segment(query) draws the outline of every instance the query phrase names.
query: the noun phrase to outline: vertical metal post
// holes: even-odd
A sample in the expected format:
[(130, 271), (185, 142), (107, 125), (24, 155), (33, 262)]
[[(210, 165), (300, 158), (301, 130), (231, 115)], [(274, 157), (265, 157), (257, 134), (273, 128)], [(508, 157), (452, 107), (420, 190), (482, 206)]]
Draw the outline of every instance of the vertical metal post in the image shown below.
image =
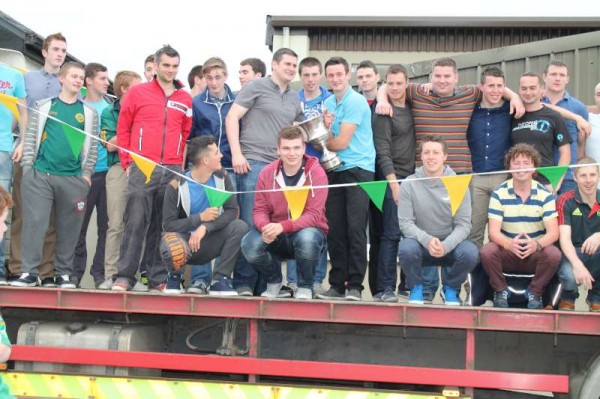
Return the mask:
[[(470, 370), (475, 370), (475, 329), (467, 329), (466, 332), (465, 365), (465, 369)], [(470, 396), (472, 399), (474, 396), (474, 391), (473, 387), (465, 387), (465, 394)]]
[[(259, 336), (258, 319), (249, 319), (249, 327), (248, 331), (249, 337), (249, 349), (248, 354), (250, 358), (257, 358), (259, 351)], [(258, 380), (258, 376), (251, 373), (248, 377), (248, 381), (251, 383), (256, 383)]]

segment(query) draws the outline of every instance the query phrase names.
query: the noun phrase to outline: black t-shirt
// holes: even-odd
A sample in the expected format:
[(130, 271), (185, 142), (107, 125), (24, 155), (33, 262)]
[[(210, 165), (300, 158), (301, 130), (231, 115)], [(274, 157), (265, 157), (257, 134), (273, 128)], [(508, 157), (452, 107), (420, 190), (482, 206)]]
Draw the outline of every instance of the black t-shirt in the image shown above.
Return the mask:
[(520, 143), (524, 143), (532, 145), (541, 155), (541, 166), (555, 166), (554, 161), (554, 144), (558, 147), (570, 144), (572, 140), (565, 123), (560, 114), (546, 107), (542, 107), (540, 110), (532, 112), (526, 112), (521, 119), (512, 119), (511, 138), (512, 145)]
[(284, 181), (286, 185), (286, 187), (289, 187), (296, 186), (301, 177), (304, 172), (305, 169), (306, 159), (303, 159), (302, 166), (298, 171), (297, 173), (291, 176), (289, 176), (286, 174), (282, 163), (281, 169)]

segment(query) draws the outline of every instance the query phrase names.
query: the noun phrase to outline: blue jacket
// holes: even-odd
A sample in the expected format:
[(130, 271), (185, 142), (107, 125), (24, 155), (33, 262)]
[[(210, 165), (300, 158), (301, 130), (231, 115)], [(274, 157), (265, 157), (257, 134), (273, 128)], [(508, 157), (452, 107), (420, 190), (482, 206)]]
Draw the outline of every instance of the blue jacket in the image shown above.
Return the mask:
[(220, 105), (212, 101), (210, 97), (208, 88), (202, 93), (193, 98), (192, 104), (193, 114), (192, 126), (189, 137), (190, 140), (196, 137), (204, 135), (211, 135), (215, 137), (216, 144), (223, 155), (222, 164), (224, 168), (232, 168), (232, 159), (231, 152), (227, 137), (225, 123), (225, 119), (235, 99), (234, 95), (229, 87), (225, 85), (226, 94), (224, 100)]

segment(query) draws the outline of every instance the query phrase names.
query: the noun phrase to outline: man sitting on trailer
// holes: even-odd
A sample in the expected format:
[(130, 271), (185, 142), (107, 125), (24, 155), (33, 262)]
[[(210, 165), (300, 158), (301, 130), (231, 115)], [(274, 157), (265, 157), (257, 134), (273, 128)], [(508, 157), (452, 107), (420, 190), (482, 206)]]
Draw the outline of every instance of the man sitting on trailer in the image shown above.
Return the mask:
[[(328, 226), (325, 214), (325, 205), (328, 193), (328, 188), (309, 188), (308, 186), (327, 186), (328, 182), (327, 177), (317, 158), (305, 154), (304, 130), (296, 126), (286, 126), (279, 132), (277, 149), (280, 159), (269, 164), (259, 174), (253, 214), (254, 227), (242, 240), (242, 251), (246, 259), (258, 273), (264, 274), (267, 281), (267, 290), (262, 293), (263, 297), (278, 297), (282, 284), (281, 264), (274, 258), (295, 259), (298, 273), (298, 289), (295, 296), (299, 299), (313, 299), (314, 272), (327, 245), (326, 237)], [(292, 196), (298, 199), (305, 192), (305, 205), (300, 209), (297, 203), (291, 205)], [(305, 186), (305, 189), (290, 191), (287, 196), (283, 191), (265, 191)]]
[(221, 207), (211, 206), (205, 189), (210, 187), (223, 191), (234, 191), (229, 175), (221, 166), (222, 155), (217, 147), (214, 136), (201, 136), (189, 141), (188, 152), (193, 162), (192, 168), (186, 173), (187, 179), (182, 178), (173, 180), (167, 186), (164, 198), (163, 213), (163, 233), (160, 247), (162, 259), (168, 270), (168, 276), (164, 294), (181, 294), (181, 283), (183, 271), (186, 264), (205, 264), (218, 257), (214, 270), (209, 294), (220, 296), (238, 296), (231, 284), (231, 277), (240, 254), (240, 243), (248, 228), (244, 222), (238, 219), (239, 211), (235, 195), (231, 196)]
[(600, 190), (598, 190), (599, 168), (594, 159), (589, 157), (584, 157), (577, 162), (578, 165), (590, 165), (574, 168), (573, 176), (577, 186), (575, 190), (568, 191), (560, 197), (557, 204), (560, 244), (563, 256), (558, 275), (563, 288), (562, 299), (559, 303), (559, 310), (575, 310), (575, 302), (578, 297), (578, 286), (583, 285), (588, 291), (587, 301), (591, 312), (600, 312), (600, 253), (598, 249), (600, 245)]
[(505, 156), (505, 168), (512, 171), (512, 178), (501, 185), (492, 193), (488, 212), (489, 222), (488, 228), (490, 242), (482, 247), (480, 253), (482, 264), (488, 275), (494, 292), (494, 307), (507, 308), (510, 293), (503, 272), (532, 273), (534, 277), (525, 292), (529, 309), (543, 309), (542, 296), (546, 287), (556, 272), (561, 258), (561, 251), (553, 245), (558, 238), (558, 222), (554, 195), (542, 184), (533, 179), (540, 162), (540, 155), (534, 147), (528, 144), (520, 143), (511, 148)]

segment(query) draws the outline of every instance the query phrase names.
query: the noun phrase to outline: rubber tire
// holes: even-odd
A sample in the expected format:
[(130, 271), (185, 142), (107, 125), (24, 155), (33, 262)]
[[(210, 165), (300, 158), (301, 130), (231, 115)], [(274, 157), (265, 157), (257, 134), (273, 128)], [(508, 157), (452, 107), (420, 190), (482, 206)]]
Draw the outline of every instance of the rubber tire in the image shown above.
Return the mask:
[(579, 399), (596, 399), (600, 398), (600, 355), (598, 355), (592, 363), (588, 369), (587, 373), (580, 390)]

